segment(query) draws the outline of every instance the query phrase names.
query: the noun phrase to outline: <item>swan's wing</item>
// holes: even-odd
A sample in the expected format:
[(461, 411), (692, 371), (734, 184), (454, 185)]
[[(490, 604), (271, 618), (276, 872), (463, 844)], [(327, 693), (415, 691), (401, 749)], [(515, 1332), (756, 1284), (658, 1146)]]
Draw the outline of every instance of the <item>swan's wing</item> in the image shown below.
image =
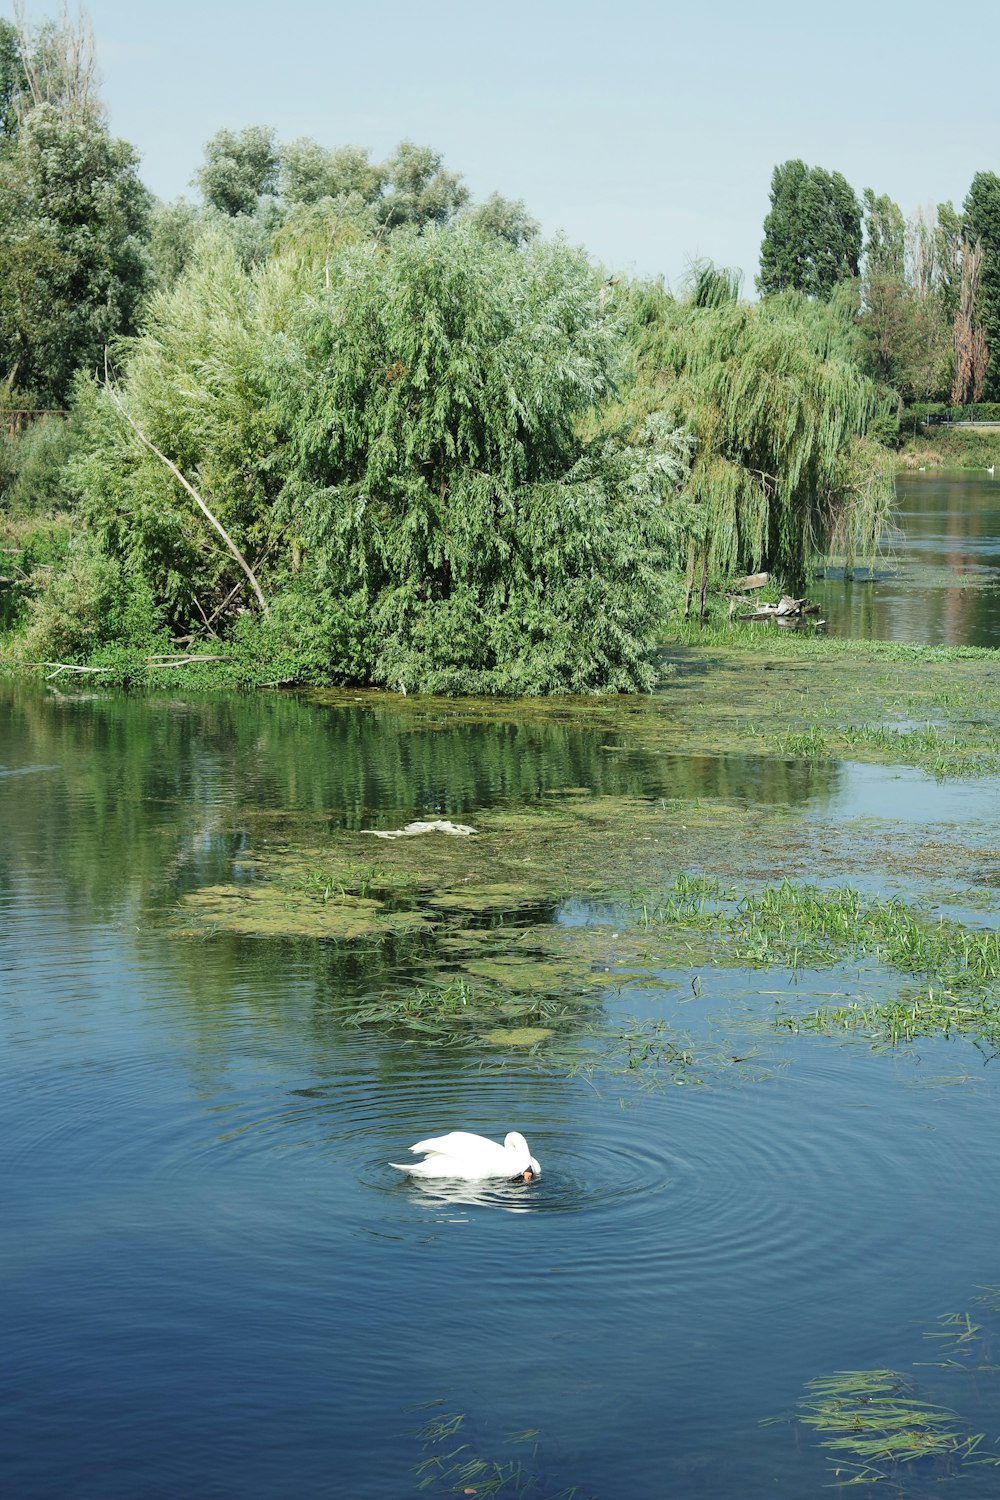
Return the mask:
[(417, 1142), (409, 1148), (412, 1153), (430, 1153), (461, 1157), (479, 1153), (491, 1148), (495, 1151), (503, 1151), (502, 1147), (489, 1139), (470, 1132), (457, 1131), (435, 1138), (430, 1138)]

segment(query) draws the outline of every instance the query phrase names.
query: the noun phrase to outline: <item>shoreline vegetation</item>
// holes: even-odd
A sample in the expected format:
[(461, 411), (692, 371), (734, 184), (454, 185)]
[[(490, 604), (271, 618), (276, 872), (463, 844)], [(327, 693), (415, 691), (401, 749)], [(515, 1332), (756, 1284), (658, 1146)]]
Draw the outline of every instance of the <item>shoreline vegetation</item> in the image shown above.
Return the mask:
[(957, 426), (919, 426), (916, 432), (901, 436), (895, 459), (897, 472), (910, 472), (914, 470), (935, 468), (985, 471), (996, 465), (1000, 452), (1000, 426)]
[(953, 463), (990, 468), (995, 450), (992, 433), (915, 427), (936, 401), (989, 412), (998, 387), (1000, 245), (992, 242), (1000, 180), (978, 172), (961, 214), (948, 203), (907, 223), (892, 200), (795, 159), (774, 168), (755, 302), (743, 297), (739, 274), (702, 261), (680, 289), (608, 273), (579, 248), (543, 237), (523, 202), (492, 195), (480, 203), (434, 149), (405, 140), (380, 163), (363, 148), (281, 140), (270, 126), (218, 131), (195, 174), (198, 202), (157, 203), (141, 182), (135, 149), (110, 135), (94, 78), (86, 17), (29, 25), (20, 12), (0, 29), (0, 666), (60, 681), (79, 676), (130, 687), (164, 673), (205, 673), (242, 686), (373, 686), (408, 695), (536, 696), (644, 693), (657, 685), (659, 648), (680, 618), (706, 620), (732, 580), (766, 570), (777, 594), (799, 595), (817, 561), (834, 553), (847, 568), (875, 555), (892, 518), (895, 469)]

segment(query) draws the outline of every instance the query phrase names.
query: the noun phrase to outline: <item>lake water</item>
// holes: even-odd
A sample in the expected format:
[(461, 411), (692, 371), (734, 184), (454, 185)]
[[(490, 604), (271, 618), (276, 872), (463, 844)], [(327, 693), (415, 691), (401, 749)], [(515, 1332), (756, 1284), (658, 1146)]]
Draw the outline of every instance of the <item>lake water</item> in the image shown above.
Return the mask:
[[(608, 755), (605, 731), (556, 721), (417, 719), (383, 700), (340, 706), (282, 696), (217, 700), (78, 698), (0, 684), (0, 1270), (5, 1330), (0, 1379), (0, 1492), (17, 1500), (134, 1500), (134, 1496), (230, 1500), (463, 1494), (802, 1500), (836, 1477), (814, 1431), (791, 1420), (810, 1380), (842, 1371), (893, 1368), (995, 1454), (1000, 1421), (989, 1341), (1000, 1333), (1000, 1199), (995, 1184), (1000, 1097), (996, 1064), (967, 1041), (929, 1041), (895, 1051), (770, 1028), (775, 1009), (876, 992), (884, 978), (849, 965), (815, 974), (714, 969), (678, 953), (672, 965), (615, 950), (625, 910), (572, 895), (490, 914), (516, 945), (538, 931), (589, 970), (593, 1007), (560, 1023), (577, 1060), (472, 1040), (442, 1048), (387, 1024), (354, 1025), (358, 1006), (447, 970), (456, 923), (423, 934), (422, 948), (196, 929), (178, 916), (191, 896), (226, 881), (254, 885), (256, 861), (302, 837), (335, 852), (419, 816), (475, 822), (575, 806), (650, 805), (681, 786), (695, 816), (715, 799), (832, 828), (852, 819), (937, 827), (1000, 848), (996, 784), (937, 783), (915, 771), (789, 762), (770, 777), (763, 757)], [(536, 1183), (424, 1189), (389, 1167), (416, 1138), (453, 1129), (523, 1131), (544, 1170)], [(646, 1062), (662, 1027), (687, 1039), (697, 1066), (675, 1073)], [(891, 1492), (938, 1494), (943, 1468), (912, 1466)], [(997, 1470), (961, 1465), (964, 1495), (996, 1495)], [(947, 1316), (968, 1311), (980, 1332), (959, 1344)], [(485, 836), (466, 857), (489, 861)]]
[(887, 540), (885, 564), (874, 571), (860, 569), (852, 581), (835, 572), (809, 586), (810, 596), (819, 601), (831, 635), (943, 645), (1000, 646), (1000, 478), (984, 473), (930, 470), (897, 476), (898, 507), (897, 528)]

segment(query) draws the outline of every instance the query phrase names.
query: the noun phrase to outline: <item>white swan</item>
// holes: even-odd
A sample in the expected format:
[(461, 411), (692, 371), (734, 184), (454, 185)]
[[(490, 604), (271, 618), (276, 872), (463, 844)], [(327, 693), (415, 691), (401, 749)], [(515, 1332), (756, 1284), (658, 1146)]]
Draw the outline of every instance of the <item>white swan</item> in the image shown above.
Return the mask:
[(525, 1138), (518, 1132), (508, 1132), (502, 1145), (482, 1136), (461, 1130), (438, 1137), (419, 1141), (409, 1148), (411, 1152), (424, 1155), (424, 1160), (410, 1164), (389, 1163), (394, 1167), (416, 1177), (476, 1180), (523, 1177), (527, 1182), (540, 1175), (540, 1164), (531, 1156)]

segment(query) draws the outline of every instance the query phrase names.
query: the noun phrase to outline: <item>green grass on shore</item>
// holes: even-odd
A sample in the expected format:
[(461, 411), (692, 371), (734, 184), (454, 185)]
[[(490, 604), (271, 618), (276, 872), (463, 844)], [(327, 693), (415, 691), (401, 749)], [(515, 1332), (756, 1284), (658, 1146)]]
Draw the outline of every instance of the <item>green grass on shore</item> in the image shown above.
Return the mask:
[(896, 458), (897, 470), (908, 471), (924, 468), (949, 468), (986, 469), (1000, 460), (1000, 428), (947, 427), (943, 425), (921, 429), (917, 434), (903, 437)]

